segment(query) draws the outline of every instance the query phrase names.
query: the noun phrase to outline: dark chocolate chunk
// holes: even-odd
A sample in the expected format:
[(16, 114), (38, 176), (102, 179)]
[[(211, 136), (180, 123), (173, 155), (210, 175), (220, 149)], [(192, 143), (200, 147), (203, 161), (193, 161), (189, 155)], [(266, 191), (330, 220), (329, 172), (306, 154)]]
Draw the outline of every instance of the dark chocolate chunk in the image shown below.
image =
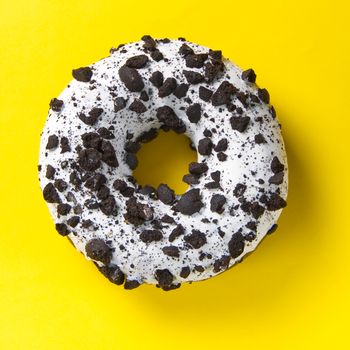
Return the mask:
[(174, 201), (175, 197), (174, 191), (171, 189), (165, 184), (160, 184), (157, 189), (157, 195), (159, 200), (160, 200), (165, 204), (170, 204)]
[(189, 165), (189, 172), (194, 175), (201, 175), (209, 170), (207, 164), (203, 163), (191, 162)]
[(158, 62), (162, 60), (164, 57), (162, 53), (157, 49), (155, 49), (155, 50), (151, 52), (151, 57), (154, 61)]
[(88, 82), (90, 81), (93, 74), (93, 73), (90, 67), (81, 67), (77, 69), (73, 69), (72, 72), (73, 77), (78, 81), (83, 82)]
[(270, 211), (275, 211), (283, 208), (286, 207), (287, 204), (285, 200), (277, 193), (272, 193), (268, 199), (267, 204), (267, 209)]
[(97, 266), (99, 270), (104, 276), (108, 278), (109, 281), (117, 285), (121, 285), (123, 284), (125, 279), (125, 275), (123, 273), (117, 265), (104, 266), (100, 267), (97, 264)]
[(178, 85), (177, 86), (173, 93), (176, 97), (180, 99), (181, 98), (185, 97), (189, 88), (189, 84), (182, 83)]
[(149, 101), (149, 97), (146, 91), (144, 90), (143, 90), (140, 95), (140, 98), (141, 100), (147, 102), (145, 101)]
[(215, 171), (211, 173), (211, 177), (215, 182), (219, 182), (220, 180), (220, 175), (221, 175), (220, 171)]
[(250, 117), (231, 117), (230, 120), (231, 125), (232, 129), (236, 130), (242, 133), (246, 130), (250, 121)]
[(119, 76), (121, 80), (125, 85), (129, 91), (134, 92), (140, 92), (144, 89), (144, 84), (141, 76), (136, 69), (127, 67), (128, 66), (122, 66), (119, 70)]
[(114, 139), (115, 137), (113, 133), (108, 129), (104, 127), (102, 127), (97, 130), (97, 131), (100, 136), (105, 139)]
[(191, 215), (195, 213), (201, 211), (199, 210), (203, 207), (203, 203), (201, 201), (200, 189), (191, 189), (181, 196), (181, 197), (175, 207), (175, 209), (185, 215)]
[(205, 269), (204, 268), (204, 267), (199, 265), (195, 265), (194, 270), (201, 273), (202, 271), (203, 273)]
[(105, 184), (107, 180), (105, 176), (104, 175), (99, 173), (95, 173), (95, 174), (87, 178), (87, 179), (85, 182), (85, 187), (86, 187), (93, 191), (97, 191)]
[(102, 155), (102, 161), (106, 163), (108, 165), (112, 167), (118, 167), (119, 164), (117, 159), (115, 151), (112, 145), (109, 141), (102, 140), (99, 150)]
[(94, 238), (96, 239), (91, 239), (85, 246), (86, 255), (93, 260), (101, 262), (106, 265), (108, 265), (109, 264), (112, 257), (112, 249), (107, 245), (105, 241), (99, 238)]
[(136, 280), (126, 280), (124, 284), (124, 289), (127, 290), (131, 290), (136, 288), (140, 286), (140, 283)]
[(104, 214), (108, 216), (113, 215), (113, 216), (117, 215), (117, 208), (115, 198), (111, 195), (109, 195), (106, 199), (102, 200), (99, 204), (100, 209)]
[(176, 89), (177, 85), (176, 79), (172, 78), (167, 78), (159, 89), (158, 94), (159, 97), (163, 98), (170, 95)]
[(139, 114), (145, 113), (147, 109), (145, 105), (138, 99), (134, 99), (134, 101), (130, 104), (129, 108), (130, 110), (135, 112)]
[(99, 150), (100, 149), (102, 140), (100, 136), (96, 133), (92, 132), (88, 132), (81, 135), (81, 137), (83, 141), (83, 146), (86, 148), (93, 148), (97, 150)]
[(174, 277), (170, 272), (168, 269), (157, 269), (155, 272), (155, 277), (158, 282), (159, 286), (163, 288), (164, 287), (168, 287), (173, 284), (172, 283), (174, 279)]
[(169, 257), (174, 257), (178, 258), (180, 256), (180, 252), (178, 247), (174, 246), (166, 246), (162, 248), (163, 253), (166, 255), (171, 256)]
[(265, 212), (265, 208), (262, 206), (257, 202), (253, 202), (251, 203), (250, 204), (250, 209), (249, 207), (250, 212), (255, 219), (257, 219)]
[(201, 117), (201, 107), (199, 103), (195, 103), (191, 105), (187, 108), (186, 114), (188, 118), (191, 123), (198, 123)]
[(194, 52), (193, 49), (189, 47), (185, 42), (181, 47), (180, 46), (179, 53), (184, 56), (190, 55), (195, 53)]
[(186, 266), (182, 268), (180, 272), (180, 277), (185, 279), (186, 278), (189, 276), (190, 272), (190, 268), (187, 266)]
[(59, 139), (58, 139), (57, 135), (53, 134), (48, 137), (48, 141), (46, 147), (46, 149), (52, 149), (57, 148), (59, 143)]
[(224, 71), (224, 65), (221, 60), (211, 60), (213, 61), (209, 62), (206, 63), (204, 68), (206, 81), (210, 83), (216, 78), (219, 74), (220, 73)]
[(80, 217), (78, 216), (73, 216), (67, 220), (67, 224), (72, 227), (75, 228), (78, 224), (80, 221)]
[(46, 172), (46, 178), (51, 179), (53, 179), (56, 171), (54, 167), (50, 165), (47, 165)]
[(212, 104), (215, 106), (226, 104), (230, 102), (231, 95), (235, 93), (237, 90), (231, 83), (227, 81), (223, 81), (214, 93), (213, 92), (212, 99)]
[(145, 42), (144, 43), (143, 48), (148, 51), (154, 51), (156, 48), (156, 43), (154, 39), (149, 35), (146, 35), (142, 36), (141, 40)]
[(273, 173), (276, 174), (284, 171), (284, 165), (279, 161), (278, 157), (275, 156), (272, 161), (270, 166)]
[(241, 197), (244, 193), (246, 190), (247, 186), (245, 184), (239, 183), (235, 186), (235, 189), (233, 191), (234, 196), (237, 197)]
[(266, 140), (264, 136), (260, 133), (256, 135), (255, 134), (254, 140), (256, 144), (261, 144), (266, 143)]
[(157, 111), (156, 116), (158, 120), (166, 126), (173, 130), (177, 133), (181, 133), (185, 132), (186, 128), (185, 124), (184, 124), (180, 118), (178, 118), (174, 111), (171, 107), (167, 106), (162, 106), (157, 109)]
[(104, 185), (98, 190), (96, 195), (99, 200), (103, 200), (107, 199), (110, 194), (110, 191), (108, 187)]
[(210, 208), (212, 212), (215, 212), (221, 214), (224, 210), (224, 206), (226, 202), (226, 198), (224, 195), (218, 194), (214, 194), (211, 199), (210, 204)]
[(187, 78), (188, 83), (193, 84), (198, 84), (202, 82), (203, 82), (204, 78), (205, 77), (201, 74), (197, 72), (193, 71), (183, 70), (183, 75), (184, 73), (186, 80)]
[(54, 183), (54, 185), (59, 192), (63, 192), (67, 189), (68, 185), (64, 180), (60, 179), (56, 179)]
[(253, 69), (248, 69), (244, 71), (243, 71), (241, 76), (243, 80), (247, 81), (251, 83), (255, 83), (256, 79), (256, 75)]
[(59, 205), (58, 203), (57, 209), (57, 213), (60, 215), (64, 216), (68, 214), (69, 214), (69, 213), (71, 209), (71, 205), (70, 205), (66, 203), (60, 203)]
[(78, 115), (79, 119), (83, 121), (85, 124), (90, 125), (90, 126), (95, 124), (97, 121), (99, 117), (103, 112), (103, 109), (101, 108), (95, 107), (97, 108), (92, 108), (87, 116), (83, 113), (79, 113)]
[(207, 54), (189, 54), (185, 56), (186, 65), (187, 67), (192, 68), (201, 68), (203, 67), (206, 60), (207, 60), (208, 56)]
[(101, 155), (98, 151), (92, 148), (87, 148), (89, 149), (85, 149), (78, 152), (78, 162), (81, 168), (87, 171), (92, 171), (96, 170), (100, 167), (101, 163), (102, 156)]
[(127, 141), (125, 145), (124, 146), (124, 150), (130, 153), (136, 153), (140, 150), (141, 146), (140, 143), (137, 142)]
[(269, 103), (270, 97), (268, 91), (265, 89), (260, 89), (259, 87), (258, 92), (258, 96), (260, 99), (262, 101), (267, 104)]
[(169, 236), (169, 241), (172, 242), (178, 237), (184, 234), (184, 229), (182, 225), (180, 224), (178, 224), (172, 231)]
[(202, 86), (200, 86), (199, 89), (199, 95), (200, 99), (201, 99), (206, 102), (208, 102), (211, 98), (213, 94), (213, 91), (210, 90)]
[(269, 178), (269, 183), (272, 184), (278, 185), (282, 184), (284, 177), (284, 172), (282, 171), (280, 172), (275, 174)]
[(211, 50), (210, 48), (209, 52), (209, 56), (214, 59), (217, 60), (221, 60), (222, 58), (222, 51), (220, 50)]
[(174, 218), (166, 214), (161, 218), (161, 221), (164, 223), (172, 224), (176, 222), (175, 221)]
[(184, 239), (186, 243), (190, 244), (192, 248), (197, 249), (201, 248), (203, 245), (207, 243), (206, 237), (204, 233), (198, 230), (192, 230), (192, 233), (189, 235), (184, 236)]
[(117, 97), (114, 101), (114, 111), (117, 112), (125, 108), (126, 104), (126, 100), (122, 97)]
[(229, 251), (232, 258), (236, 258), (242, 254), (244, 250), (245, 245), (245, 241), (243, 235), (238, 231), (232, 235), (231, 239), (228, 244)]
[(155, 71), (151, 76), (149, 79), (150, 81), (155, 87), (160, 88), (163, 84), (164, 79), (163, 74), (159, 71)]
[(63, 101), (56, 98), (52, 98), (54, 99), (51, 99), (50, 103), (50, 107), (53, 111), (58, 112), (60, 112), (63, 106)]
[(125, 64), (127, 67), (131, 68), (135, 68), (137, 69), (142, 68), (147, 64), (148, 60), (149, 60), (147, 55), (138, 55), (128, 59)]
[(212, 136), (212, 132), (208, 129), (205, 129), (203, 133), (204, 136), (207, 137), (211, 137)]
[(146, 204), (138, 203), (135, 197), (131, 197), (126, 203), (126, 212), (124, 215), (124, 219), (125, 217), (126, 221), (136, 226), (140, 225), (146, 221), (151, 220), (153, 217), (153, 209), (149, 206)]
[(69, 152), (71, 149), (69, 145), (69, 141), (67, 137), (62, 137), (60, 141), (61, 153)]
[(273, 224), (267, 232), (266, 234), (271, 234), (275, 232), (277, 230), (278, 226), (277, 224)]
[(46, 202), (51, 203), (60, 203), (61, 201), (56, 189), (52, 183), (49, 183), (44, 187), (43, 192), (43, 196)]
[(135, 154), (133, 153), (126, 153), (125, 158), (125, 163), (128, 165), (131, 170), (135, 170), (137, 167), (139, 163)]
[(230, 262), (231, 256), (225, 255), (224, 255), (219, 259), (215, 260), (214, 265), (213, 271), (216, 273), (220, 272), (221, 271), (226, 270), (228, 267)]
[(159, 241), (163, 238), (163, 235), (161, 231), (157, 230), (153, 230), (147, 229), (149, 230), (144, 230), (140, 235), (141, 242), (148, 243)]
[(247, 223), (246, 226), (246, 227), (255, 232), (257, 231), (257, 223), (253, 221), (251, 221)]
[(214, 148), (215, 151), (217, 152), (221, 152), (226, 151), (228, 146), (228, 142), (226, 138), (224, 138), (220, 140)]
[(185, 174), (182, 179), (183, 181), (184, 182), (190, 185), (200, 184), (199, 183), (199, 177), (195, 175), (191, 174)]
[(198, 153), (202, 155), (210, 155), (212, 151), (213, 146), (212, 142), (210, 138), (204, 138), (200, 140), (199, 139), (197, 150), (198, 148)]
[(220, 184), (218, 182), (212, 181), (213, 182), (206, 183), (204, 186), (209, 189), (215, 189), (220, 188)]
[(62, 236), (67, 236), (70, 232), (70, 231), (66, 224), (62, 223), (56, 223), (55, 226), (57, 232)]

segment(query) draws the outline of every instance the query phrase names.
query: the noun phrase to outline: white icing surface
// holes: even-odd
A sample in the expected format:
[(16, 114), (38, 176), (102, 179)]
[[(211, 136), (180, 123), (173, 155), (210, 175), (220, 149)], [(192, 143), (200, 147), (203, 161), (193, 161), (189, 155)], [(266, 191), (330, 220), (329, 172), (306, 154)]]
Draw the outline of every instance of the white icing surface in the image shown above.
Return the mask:
[[(217, 274), (213, 272), (214, 261), (229, 253), (228, 244), (233, 234), (241, 229), (244, 236), (252, 231), (244, 226), (251, 221), (257, 221), (257, 236), (252, 242), (246, 241), (243, 253), (237, 258), (230, 261), (230, 267), (240, 260), (244, 255), (254, 250), (272, 225), (276, 223), (281, 211), (266, 211), (258, 220), (239, 208), (230, 213), (230, 208), (240, 204), (232, 192), (237, 183), (244, 183), (248, 187), (243, 196), (249, 201), (256, 201), (261, 194), (259, 188), (271, 193), (279, 189), (281, 197), (287, 199), (287, 159), (278, 121), (270, 115), (269, 105), (261, 103), (246, 110), (233, 95), (232, 102), (245, 110), (243, 115), (252, 118), (245, 132), (241, 133), (232, 129), (229, 121), (232, 114), (224, 105), (216, 107), (198, 98), (198, 90), (201, 85), (215, 91), (225, 79), (242, 91), (257, 94), (257, 86), (241, 79), (242, 70), (231, 62), (224, 59), (225, 73), (210, 84), (204, 83), (190, 86), (187, 95), (194, 103), (200, 103), (203, 115), (197, 124), (190, 123), (183, 108), (190, 106), (183, 98), (179, 99), (172, 95), (162, 98), (158, 97), (157, 89), (148, 81), (154, 71), (161, 71), (165, 78), (175, 77), (178, 84), (187, 82), (182, 72), (186, 69), (203, 73), (203, 68), (188, 68), (183, 57), (178, 52), (183, 41), (173, 40), (169, 43), (158, 42), (157, 47), (168, 61), (163, 60), (156, 62), (150, 59), (145, 68), (138, 69), (145, 84), (145, 91), (153, 90), (149, 101), (143, 102), (148, 111), (140, 115), (127, 109), (134, 98), (139, 98), (140, 92), (130, 92), (119, 79), (118, 70), (128, 58), (145, 53), (140, 42), (128, 44), (114, 53), (90, 66), (93, 71), (93, 84), (73, 80), (58, 98), (64, 102), (61, 112), (50, 111), (41, 138), (40, 160), (41, 170), (39, 174), (42, 189), (51, 181), (45, 177), (46, 167), (49, 164), (56, 168), (55, 179), (62, 179), (68, 183), (68, 189), (59, 194), (63, 202), (67, 203), (66, 195), (71, 191), (83, 209), (81, 220), (92, 219), (98, 230), (84, 229), (80, 224), (68, 235), (75, 247), (85, 255), (85, 245), (91, 238), (101, 238), (108, 241), (115, 250), (111, 262), (119, 266), (128, 279), (144, 283), (157, 284), (154, 274), (156, 269), (167, 269), (175, 276), (174, 283), (202, 280)], [(154, 210), (154, 218), (159, 219), (167, 213), (185, 227), (185, 235), (196, 229), (206, 234), (207, 243), (199, 249), (189, 249), (182, 235), (170, 244), (168, 237), (176, 225), (164, 224), (162, 231), (164, 238), (160, 241), (146, 244), (137, 237), (143, 229), (154, 229), (148, 220), (138, 228), (124, 220), (126, 198), (112, 187), (113, 181), (132, 175), (132, 170), (124, 163), (126, 135), (128, 130), (135, 135), (134, 139), (144, 131), (162, 126), (156, 118), (157, 107), (169, 105), (186, 125), (186, 135), (197, 145), (205, 129), (216, 129), (211, 139), (215, 145), (222, 138), (228, 138), (227, 161), (220, 162), (215, 151), (209, 156), (198, 155), (198, 162), (206, 162), (209, 168), (208, 172), (201, 177), (200, 184), (191, 186), (200, 190), (204, 205), (200, 212), (188, 217), (180, 213), (173, 214), (172, 206), (139, 194), (134, 194), (141, 203), (148, 203)], [(76, 146), (82, 145), (81, 134), (112, 125), (115, 127), (115, 138), (110, 141), (116, 151), (119, 167), (113, 168), (104, 163), (96, 172), (104, 173), (108, 180), (107, 184), (119, 207), (117, 216), (107, 216), (98, 209), (90, 210), (83, 206), (85, 200), (94, 197), (94, 193), (82, 185), (78, 192), (69, 183), (71, 161), (77, 161)], [(270, 168), (271, 161), (276, 155), (286, 168), (282, 185), (269, 184), (268, 180), (273, 174)], [(60, 147), (52, 150), (46, 150), (48, 135), (68, 136), (71, 152), (61, 153)], [(94, 126), (85, 125), (77, 116), (83, 110), (87, 112), (94, 107), (101, 107), (104, 111)], [(210, 199), (215, 192), (226, 196), (225, 211), (221, 214), (210, 211)], [(115, 95), (128, 98), (126, 108), (114, 113), (114, 98), (110, 93), (109, 87), (113, 87)], [(210, 173), (217, 170), (221, 172), (220, 184), (223, 190), (205, 188), (204, 184), (212, 181)], [(56, 223), (64, 223), (74, 214), (58, 217), (56, 205), (48, 203), (50, 212)], [(176, 245), (180, 250), (180, 258), (172, 258), (162, 253), (162, 247)], [(185, 280), (178, 275), (183, 266), (191, 267), (191, 273)], [(197, 53), (208, 53), (208, 48), (186, 42)], [(263, 134), (268, 143), (256, 144), (253, 137), (259, 133)], [(212, 259), (199, 259), (201, 252), (212, 255)], [(195, 265), (204, 266), (204, 273), (193, 270)], [(69, 164), (64, 170), (59, 167), (66, 160)], [(263, 117), (263, 123), (255, 121), (255, 117)], [(225, 233), (223, 238), (218, 233), (218, 227)], [(203, 218), (209, 219), (211, 223), (202, 223)], [(259, 184), (258, 179), (263, 179), (264, 184)], [(119, 249), (122, 244), (126, 250)], [(97, 87), (90, 89), (91, 84)]]

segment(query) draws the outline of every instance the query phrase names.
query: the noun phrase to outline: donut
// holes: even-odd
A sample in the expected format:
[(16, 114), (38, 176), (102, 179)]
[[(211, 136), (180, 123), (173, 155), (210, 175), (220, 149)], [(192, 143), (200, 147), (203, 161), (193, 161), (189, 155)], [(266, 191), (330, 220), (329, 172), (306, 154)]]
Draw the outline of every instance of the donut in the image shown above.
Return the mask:
[[(265, 236), (276, 229), (278, 218), (286, 204), (288, 177), (287, 158), (279, 124), (267, 90), (256, 85), (256, 75), (253, 69), (243, 70), (224, 57), (220, 50), (212, 50), (180, 38), (176, 40), (156, 39), (146, 34), (140, 41), (121, 45), (110, 50), (110, 55), (89, 66), (72, 69), (73, 79), (58, 97), (51, 100), (47, 120), (41, 135), (39, 162), (39, 179), (42, 192), (59, 234), (67, 237), (86, 258), (93, 261), (102, 274), (114, 283), (132, 289), (144, 284), (152, 284), (166, 291), (178, 288), (182, 283), (204, 280), (223, 272), (242, 260), (245, 255), (253, 251)], [(133, 171), (138, 165), (137, 153), (143, 143), (149, 142), (156, 137), (160, 129), (187, 135), (197, 151), (197, 161), (189, 164), (188, 173), (182, 178), (189, 186), (185, 193), (178, 195), (164, 182), (157, 187), (139, 185), (133, 176)]]

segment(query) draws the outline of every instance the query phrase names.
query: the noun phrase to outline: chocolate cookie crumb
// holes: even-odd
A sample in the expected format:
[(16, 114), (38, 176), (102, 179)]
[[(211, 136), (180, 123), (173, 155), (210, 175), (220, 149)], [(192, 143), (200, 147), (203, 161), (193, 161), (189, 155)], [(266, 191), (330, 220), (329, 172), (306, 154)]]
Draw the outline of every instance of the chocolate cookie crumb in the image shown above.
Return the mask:
[(99, 238), (94, 238), (96, 239), (91, 239), (85, 246), (86, 255), (93, 260), (101, 262), (106, 265), (108, 265), (109, 264), (112, 257), (112, 249), (107, 245), (105, 241)]
[(169, 242), (173, 242), (176, 238), (184, 234), (185, 231), (184, 230), (183, 226), (180, 224), (178, 224), (172, 231), (170, 235), (169, 236)]
[(179, 248), (178, 248), (175, 246), (166, 246), (162, 248), (163, 253), (168, 256), (172, 257), (179, 258), (180, 254)]
[(77, 69), (73, 69), (72, 72), (73, 77), (78, 81), (83, 82), (88, 82), (90, 81), (93, 74), (93, 73), (90, 67), (81, 67)]
[(157, 195), (159, 199), (160, 200), (165, 204), (170, 204), (174, 201), (175, 197), (174, 191), (171, 189), (165, 184), (160, 184), (158, 187), (157, 191)]
[(127, 67), (131, 68), (135, 68), (137, 69), (142, 68), (147, 64), (148, 60), (149, 60), (147, 55), (138, 55), (128, 59), (125, 64)]
[(119, 70), (118, 72), (121, 80), (129, 91), (134, 92), (140, 92), (144, 89), (144, 84), (141, 76), (135, 68), (130, 68), (126, 66), (122, 66)]
[(163, 238), (163, 234), (158, 230), (151, 230), (147, 229), (149, 230), (144, 230), (140, 235), (140, 240), (145, 243), (149, 243), (159, 241)]
[(198, 123), (201, 117), (201, 107), (199, 103), (197, 103), (190, 105), (187, 109), (186, 114), (188, 118), (191, 123)]
[(228, 246), (230, 254), (232, 258), (236, 258), (242, 254), (244, 250), (245, 244), (244, 238), (242, 234), (239, 232), (237, 232), (233, 234), (231, 239), (229, 242)]
[(186, 235), (184, 238), (185, 242), (189, 244), (192, 248), (197, 249), (201, 248), (207, 242), (206, 237), (204, 233), (198, 230), (192, 230), (192, 232), (190, 235)]
[(256, 79), (256, 75), (253, 69), (250, 69), (243, 71), (241, 76), (243, 80), (247, 81), (251, 83), (255, 83)]
[(48, 143), (47, 141), (46, 149), (51, 149), (49, 150), (57, 148), (59, 143), (59, 140), (57, 135), (53, 134), (48, 137)]
[(56, 98), (52, 98), (54, 99), (51, 99), (50, 103), (50, 107), (53, 111), (58, 112), (60, 112), (63, 106), (63, 101)]

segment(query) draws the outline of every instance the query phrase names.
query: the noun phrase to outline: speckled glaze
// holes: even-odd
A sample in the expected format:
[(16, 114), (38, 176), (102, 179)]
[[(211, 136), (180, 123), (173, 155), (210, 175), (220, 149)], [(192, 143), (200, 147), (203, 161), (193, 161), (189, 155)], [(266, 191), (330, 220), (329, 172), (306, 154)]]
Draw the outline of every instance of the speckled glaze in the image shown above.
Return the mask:
[[(203, 280), (220, 273), (238, 262), (248, 253), (254, 250), (267, 233), (276, 223), (282, 209), (268, 210), (259, 198), (264, 194), (278, 193), (285, 201), (287, 194), (288, 170), (285, 150), (278, 121), (271, 111), (271, 106), (261, 101), (244, 107), (233, 93), (231, 103), (243, 109), (243, 115), (251, 118), (245, 132), (234, 130), (229, 120), (235, 114), (224, 105), (216, 106), (199, 98), (199, 87), (203, 86), (215, 92), (223, 81), (227, 81), (242, 92), (258, 96), (258, 86), (242, 79), (242, 70), (230, 61), (223, 58), (224, 70), (210, 83), (191, 84), (185, 98), (177, 98), (172, 94), (162, 98), (158, 96), (158, 89), (148, 80), (154, 71), (163, 72), (164, 79), (175, 78), (178, 85), (187, 82), (182, 70), (189, 70), (203, 73), (203, 68), (187, 68), (185, 58), (178, 53), (180, 48), (185, 42), (196, 54), (209, 52), (208, 48), (181, 40), (157, 41), (157, 48), (165, 58), (157, 62), (150, 58), (145, 67), (137, 69), (144, 82), (144, 89), (150, 97), (148, 101), (141, 101), (148, 109), (142, 114), (129, 110), (128, 106), (140, 96), (140, 92), (130, 92), (119, 78), (118, 71), (130, 57), (146, 54), (143, 41), (127, 44), (117, 50), (112, 50), (110, 56), (90, 65), (93, 74), (90, 82), (84, 82), (73, 79), (57, 99), (63, 101), (62, 109), (58, 112), (50, 110), (41, 138), (39, 177), (42, 191), (48, 183), (62, 178), (69, 186), (61, 192), (57, 191), (61, 201), (73, 207), (68, 215), (58, 215), (56, 203), (47, 203), (55, 223), (66, 223), (72, 215), (74, 206), (81, 205), (80, 222), (75, 228), (67, 226), (70, 232), (68, 236), (78, 250), (86, 255), (85, 246), (92, 238), (104, 239), (113, 250), (110, 264), (118, 266), (128, 280), (141, 283), (157, 284), (155, 270), (168, 270), (173, 277), (172, 286), (185, 282)], [(160, 128), (162, 124), (156, 117), (157, 109), (162, 106), (170, 106), (187, 127), (185, 133), (196, 147), (206, 128), (212, 132), (211, 140), (214, 146), (223, 138), (228, 139), (227, 159), (221, 162), (213, 149), (210, 155), (198, 155), (198, 162), (207, 164), (209, 170), (200, 177), (200, 183), (189, 188), (199, 188), (203, 206), (200, 211), (191, 215), (185, 215), (173, 209), (180, 196), (170, 206), (157, 199), (137, 193), (137, 186), (130, 181), (132, 171), (126, 163), (124, 147), (127, 134), (133, 134), (132, 140), (152, 128)], [(97, 172), (102, 173), (107, 177), (106, 185), (115, 199), (118, 210), (117, 215), (106, 215), (98, 209), (88, 209), (84, 204), (87, 199), (95, 198), (95, 194), (83, 185), (76, 187), (70, 184), (70, 175), (77, 162), (77, 147), (82, 145), (81, 134), (102, 128), (114, 127), (113, 133), (115, 138), (110, 140), (116, 152), (119, 167), (111, 167), (103, 162)], [(154, 211), (153, 218), (136, 227), (124, 219), (127, 199), (111, 186), (116, 179), (122, 179), (136, 189), (134, 196), (138, 202), (148, 204)], [(144, 229), (154, 229), (154, 221), (160, 220), (166, 214), (174, 218), (175, 224), (161, 223), (162, 240), (144, 244), (138, 236)], [(248, 240), (244, 240), (244, 248), (240, 256), (230, 257), (229, 242), (237, 231)], [(46, 149), (48, 137), (53, 134), (68, 138), (70, 151), (61, 152), (61, 148)], [(272, 175), (271, 163), (275, 156), (284, 166), (283, 182), (279, 185), (268, 183)], [(86, 112), (96, 107), (102, 108), (103, 112), (94, 125), (86, 125), (77, 115), (82, 112)], [(205, 234), (206, 243), (196, 250), (184, 239), (195, 229)], [(191, 123), (186, 115), (186, 109), (193, 103), (201, 104), (201, 117), (198, 123)], [(212, 212), (210, 208), (211, 197), (215, 194), (223, 194), (226, 199), (222, 213)], [(265, 210), (258, 218), (254, 218), (251, 212), (242, 210), (242, 202), (254, 203), (259, 201)], [(214, 180), (210, 176), (213, 171), (220, 171), (220, 188), (208, 189), (203, 185)], [(180, 253), (178, 258), (164, 255), (163, 248), (170, 245), (178, 247)], [(169, 242), (169, 235), (178, 223), (184, 227), (184, 234)], [(117, 112), (113, 109), (116, 96), (126, 98), (126, 107)], [(233, 195), (237, 184), (243, 184), (247, 187), (242, 197)], [(229, 255), (229, 263), (221, 268), (214, 269), (215, 262)], [(56, 170), (53, 181), (45, 176), (47, 165), (53, 166)], [(186, 278), (179, 277), (182, 267), (189, 267), (191, 272)], [(261, 133), (267, 143), (256, 143), (254, 137)], [(81, 221), (90, 219), (94, 225), (83, 229)], [(257, 224), (255, 232), (246, 226), (250, 222)], [(100, 261), (95, 262), (102, 267)]]

